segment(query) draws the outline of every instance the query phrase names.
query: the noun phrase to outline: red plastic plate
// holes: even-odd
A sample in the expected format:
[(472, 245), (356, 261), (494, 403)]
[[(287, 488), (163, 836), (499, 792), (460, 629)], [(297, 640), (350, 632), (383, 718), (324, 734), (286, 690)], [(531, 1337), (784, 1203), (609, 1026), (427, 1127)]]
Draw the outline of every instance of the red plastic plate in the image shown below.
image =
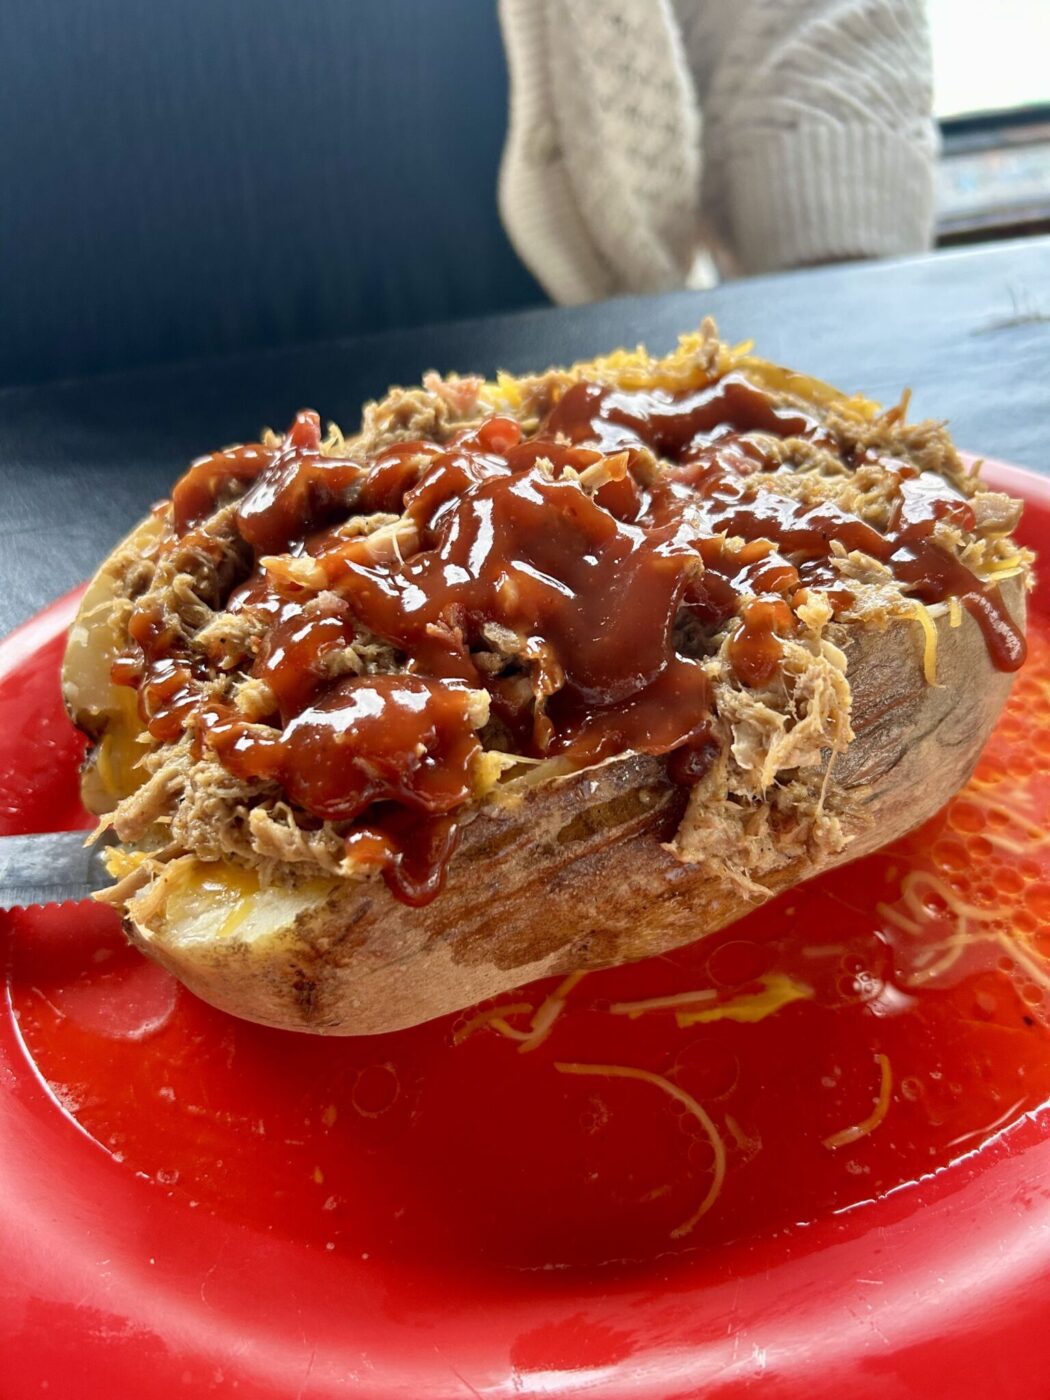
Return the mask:
[[(14, 914), (1, 922), (7, 997), (0, 1015), (0, 1393), (10, 1400), (29, 1395), (308, 1397), (598, 1396), (619, 1397), (734, 1396), (756, 1386), (776, 1397), (1029, 1396), (1050, 1390), (1050, 1207), (1050, 1143), (1035, 1088), (1050, 1079), (1045, 1040), (1034, 1039), (1012, 1066), (1030, 1097), (1002, 1102), (1005, 1128), (984, 1145), (942, 1137), (925, 1174), (913, 1171), (915, 1144), (874, 1134), (845, 1158), (821, 1149), (820, 1133), (860, 1118), (871, 1101), (872, 1053), (935, 1055), (872, 1006), (820, 1022), (804, 1002), (751, 1027), (722, 1022), (691, 1039), (666, 1018), (610, 1016), (610, 1002), (693, 985), (708, 948), (601, 975), (570, 993), (579, 1007), (534, 1054), (463, 1017), (387, 1037), (335, 1043), (239, 1024), (203, 1005), (124, 945), (113, 917), (89, 905)], [(56, 678), (73, 595), (0, 644), (0, 830), (58, 829), (88, 824), (75, 795), (80, 744), (61, 715)], [(685, 1235), (676, 1235), (714, 1177), (712, 1143), (650, 1083), (616, 1083), (557, 1074), (564, 1061), (639, 1065), (722, 1103), (724, 1066), (759, 1045), (766, 1075), (756, 1086), (783, 1169), (748, 1178), (746, 1125), (740, 1128), (722, 1203)], [(753, 980), (757, 966), (729, 968), (802, 923), (828, 944), (864, 913), (863, 874), (855, 867), (755, 916), (717, 944), (727, 987)], [(1050, 482), (998, 466), (984, 474), (1028, 501), (1023, 538), (1037, 546), (1050, 526)], [(932, 1037), (950, 1041), (957, 1003), (947, 991), (923, 1024)], [(864, 1082), (852, 1120), (837, 1088), (823, 1105), (806, 1085)], [(966, 1101), (998, 1093), (996, 1076), (974, 1060)], [(835, 1040), (846, 1021), (870, 1040)], [(908, 1122), (904, 1079), (893, 1110)], [(521, 994), (534, 1007), (549, 987)]]

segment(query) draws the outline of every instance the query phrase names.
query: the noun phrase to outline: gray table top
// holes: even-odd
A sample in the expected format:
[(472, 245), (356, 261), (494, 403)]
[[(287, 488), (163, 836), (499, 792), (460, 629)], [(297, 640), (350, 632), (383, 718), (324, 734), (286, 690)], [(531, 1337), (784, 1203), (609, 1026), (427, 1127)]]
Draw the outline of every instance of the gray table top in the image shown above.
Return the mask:
[(297, 408), (310, 405), (349, 429), (357, 422), (362, 404), (396, 382), (415, 382), (427, 368), (490, 373), (501, 366), (517, 373), (643, 341), (661, 351), (710, 311), (728, 340), (753, 339), (760, 354), (889, 403), (906, 385), (914, 389), (913, 414), (949, 419), (959, 445), (1050, 474), (1050, 239), (1038, 239), (874, 265), (851, 265), (741, 281), (707, 292), (624, 299), (582, 308), (541, 310), (219, 360), (48, 385), (0, 390), (0, 636), (89, 574), (112, 545), (168, 488), (190, 458), (217, 445), (252, 438), (264, 423), (283, 429)]

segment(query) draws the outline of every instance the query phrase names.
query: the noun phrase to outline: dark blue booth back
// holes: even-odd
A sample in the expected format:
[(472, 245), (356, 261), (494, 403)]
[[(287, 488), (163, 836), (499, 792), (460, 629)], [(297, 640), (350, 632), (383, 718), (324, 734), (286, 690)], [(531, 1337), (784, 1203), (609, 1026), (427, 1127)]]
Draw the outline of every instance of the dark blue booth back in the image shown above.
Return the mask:
[(543, 296), (510, 247), (498, 223), (494, 187), (506, 120), (506, 74), (493, 0), (3, 0), (0, 20), (0, 383), (20, 382), (418, 323), (535, 303)]

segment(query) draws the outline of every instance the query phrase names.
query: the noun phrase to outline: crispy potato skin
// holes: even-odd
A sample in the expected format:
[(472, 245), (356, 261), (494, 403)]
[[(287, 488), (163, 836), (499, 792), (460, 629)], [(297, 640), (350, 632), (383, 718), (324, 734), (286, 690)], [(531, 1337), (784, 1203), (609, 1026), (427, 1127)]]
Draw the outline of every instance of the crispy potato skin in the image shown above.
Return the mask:
[(63, 696), (71, 720), (92, 738), (100, 737), (113, 717), (122, 713), (121, 698), (110, 680), (110, 666), (122, 643), (114, 608), (120, 569), (118, 558), (122, 553), (141, 554), (151, 549), (163, 533), (162, 519), (151, 515), (138, 524), (104, 562), (89, 583), (69, 631), (62, 675)]
[[(681, 863), (666, 847), (682, 815), (686, 794), (669, 780), (660, 759), (630, 755), (530, 789), (481, 809), (466, 827), (441, 897), (419, 910), (398, 902), (380, 881), (332, 882), (268, 918), (265, 895), (255, 895), (252, 918), (231, 928), (226, 916), (188, 918), (185, 892), (198, 874), (215, 877), (216, 867), (197, 867), (187, 858), (130, 901), (125, 925), (129, 938), (207, 1002), (259, 1023), (321, 1034), (368, 1034), (391, 1031), (446, 1014), (545, 975), (641, 959), (691, 942), (745, 915), (759, 904), (698, 866)], [(938, 616), (937, 687), (923, 676), (921, 632), (913, 623), (897, 621), (884, 630), (855, 626), (844, 629), (856, 739), (835, 761), (831, 776), (851, 839), (843, 851), (825, 864), (797, 861), (767, 880), (768, 896), (890, 842), (928, 819), (966, 781), (1006, 698), (1013, 678), (994, 669), (977, 626), (966, 614), (957, 629)], [(73, 719), (98, 737), (110, 713), (97, 654), (113, 650), (103, 584), (93, 584), (75, 628), (86, 629), (67, 657), (64, 684)], [(1024, 587), (1014, 578), (1002, 590), (1015, 620), (1024, 624)]]
[(81, 797), (88, 810), (99, 815), (112, 809), (117, 801), (110, 782), (102, 775), (109, 769), (112, 777), (125, 776), (140, 754), (133, 734), (128, 731), (128, 718), (134, 708), (134, 694), (112, 685), (110, 666), (123, 644), (120, 614), (116, 606), (122, 553), (144, 554), (153, 548), (163, 532), (163, 522), (153, 514), (139, 523), (101, 566), (88, 585), (68, 635), (62, 673), (63, 699), (72, 722), (93, 741), (81, 774)]

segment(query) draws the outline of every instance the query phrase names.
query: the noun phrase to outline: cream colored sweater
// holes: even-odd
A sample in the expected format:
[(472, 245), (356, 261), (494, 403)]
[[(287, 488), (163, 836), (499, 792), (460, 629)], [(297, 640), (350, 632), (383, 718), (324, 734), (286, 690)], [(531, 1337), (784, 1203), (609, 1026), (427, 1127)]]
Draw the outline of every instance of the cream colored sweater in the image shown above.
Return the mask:
[(499, 0), (511, 81), (510, 124), (500, 175), (499, 201), (503, 221), (520, 256), (554, 300), (571, 304), (625, 292), (712, 284), (720, 273), (765, 271), (813, 262), (906, 253), (927, 247), (932, 236), (935, 130), (931, 117), (931, 62), (922, 0)]

